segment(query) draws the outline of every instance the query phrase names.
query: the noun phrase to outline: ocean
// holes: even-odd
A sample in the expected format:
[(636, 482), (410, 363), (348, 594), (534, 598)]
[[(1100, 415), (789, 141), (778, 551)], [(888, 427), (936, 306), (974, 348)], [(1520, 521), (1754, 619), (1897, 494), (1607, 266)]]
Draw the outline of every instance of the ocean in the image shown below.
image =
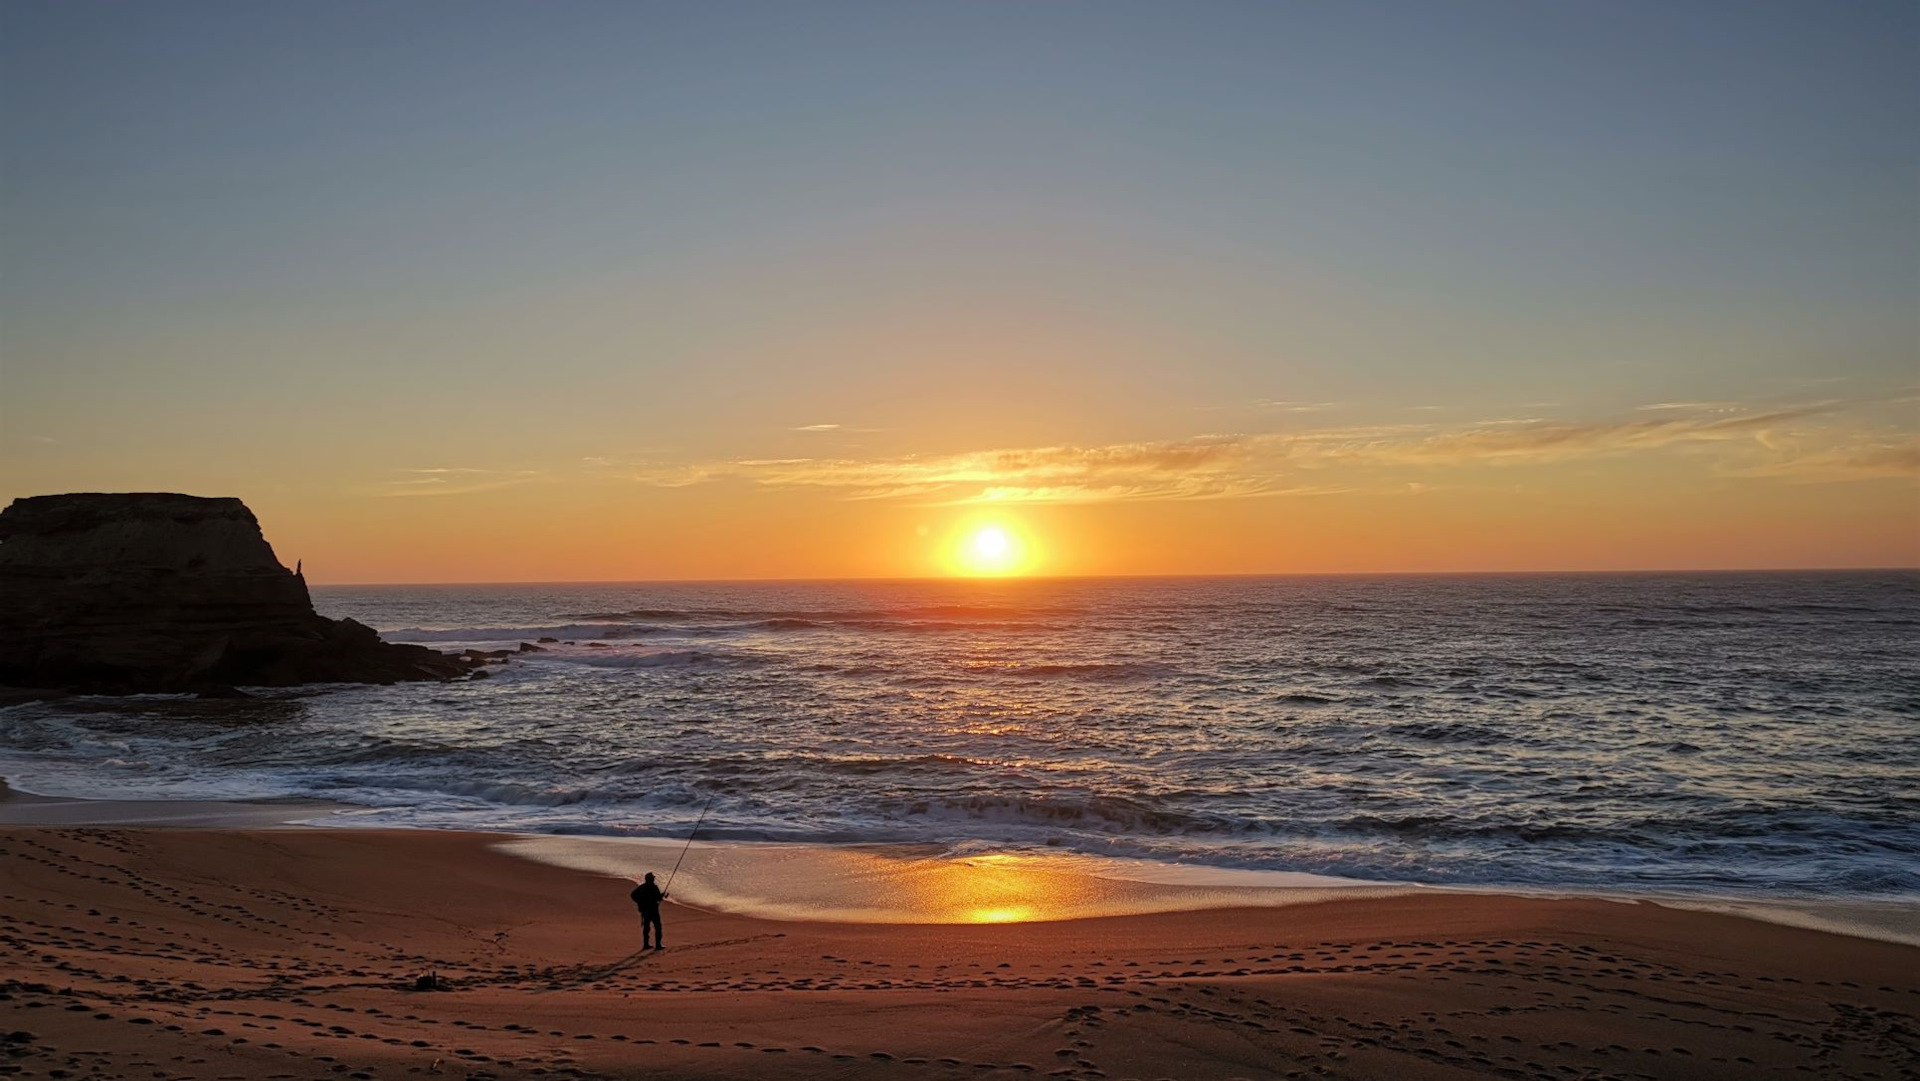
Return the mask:
[(88, 697), (0, 709), (0, 775), (27, 792), (84, 797), (217, 799), (309, 796), (355, 806), (333, 823), (662, 839), (683, 837), (705, 808), (702, 839), (798, 845), (910, 844), (958, 858), (1051, 854), (1178, 870), (1291, 872), (1365, 882), (1765, 899), (1920, 902), (1920, 573), (1897, 572), (1264, 577), (1260, 578), (316, 587), (316, 607), (375, 626), (391, 641), (502, 649), (554, 638), (470, 683), (266, 690), (253, 700)]

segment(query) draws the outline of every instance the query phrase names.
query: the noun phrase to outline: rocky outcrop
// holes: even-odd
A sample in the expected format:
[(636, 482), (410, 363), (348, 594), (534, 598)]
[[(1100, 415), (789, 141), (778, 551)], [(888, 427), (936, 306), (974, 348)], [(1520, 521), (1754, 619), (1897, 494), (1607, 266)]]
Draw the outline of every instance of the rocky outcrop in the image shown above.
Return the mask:
[(0, 684), (109, 693), (210, 691), (237, 686), (285, 686), (313, 682), (385, 683), (463, 678), (478, 664), (420, 646), (385, 644), (374, 630), (354, 621), (328, 619), (314, 612), (304, 578), (280, 565), (251, 511), (237, 498), (208, 498), (166, 493), (48, 495), (19, 499), (0, 512)]

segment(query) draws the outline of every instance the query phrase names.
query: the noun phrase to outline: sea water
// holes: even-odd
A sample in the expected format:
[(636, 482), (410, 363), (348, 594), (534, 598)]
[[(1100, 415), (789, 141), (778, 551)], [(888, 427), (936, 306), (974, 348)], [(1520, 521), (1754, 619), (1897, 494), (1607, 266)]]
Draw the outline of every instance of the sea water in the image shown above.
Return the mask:
[(262, 691), (253, 701), (86, 697), (0, 709), (0, 774), (25, 790), (55, 795), (166, 798), (314, 797), (358, 806), (342, 822), (654, 839), (682, 838), (705, 809), (702, 839), (788, 844), (906, 845), (953, 860), (1067, 858), (1146, 868), (1305, 874), (1367, 883), (1915, 903), (1920, 887), (1920, 577), (1910, 572), (321, 587), (317, 608), (376, 626), (387, 639), (447, 649), (541, 644), (474, 682)]

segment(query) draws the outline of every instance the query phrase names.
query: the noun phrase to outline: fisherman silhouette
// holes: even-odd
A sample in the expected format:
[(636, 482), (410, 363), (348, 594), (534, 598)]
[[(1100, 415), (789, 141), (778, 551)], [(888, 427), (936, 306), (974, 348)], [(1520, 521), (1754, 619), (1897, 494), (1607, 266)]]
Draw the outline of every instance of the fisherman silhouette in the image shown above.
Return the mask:
[(664, 949), (664, 935), (661, 919), (660, 905), (667, 895), (654, 882), (654, 873), (645, 873), (644, 881), (631, 892), (630, 897), (634, 901), (641, 916), (643, 925), (643, 948)]

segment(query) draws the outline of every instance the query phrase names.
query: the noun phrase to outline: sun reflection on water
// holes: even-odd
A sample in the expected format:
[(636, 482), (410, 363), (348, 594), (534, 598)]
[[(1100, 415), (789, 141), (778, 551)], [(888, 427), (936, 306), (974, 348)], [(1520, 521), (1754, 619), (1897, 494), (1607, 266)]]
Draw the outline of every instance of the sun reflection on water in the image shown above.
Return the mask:
[(1029, 906), (1008, 906), (1004, 907), (976, 909), (969, 914), (969, 922), (982, 923), (1003, 923), (1026, 922), (1035, 919), (1035, 911)]
[[(1223, 885), (1184, 885), (1112, 878), (1092, 872), (1086, 859), (1049, 853), (957, 853), (928, 846), (816, 846), (748, 843), (694, 844), (675, 884), (675, 900), (697, 907), (768, 918), (862, 922), (997, 925), (1245, 905), (1273, 905), (1345, 895), (1376, 895), (1410, 888), (1321, 878), (1289, 888)], [(545, 862), (636, 880), (641, 873), (672, 866), (681, 854), (675, 844), (624, 838), (529, 836), (506, 842), (501, 846)]]
[(912, 896), (911, 905), (935, 922), (1010, 923), (1062, 918), (1066, 912), (1078, 909), (1094, 897), (1096, 886), (1084, 875), (1067, 874), (1041, 866), (1041, 859), (1010, 854), (990, 854), (965, 858), (914, 862), (898, 880)]

